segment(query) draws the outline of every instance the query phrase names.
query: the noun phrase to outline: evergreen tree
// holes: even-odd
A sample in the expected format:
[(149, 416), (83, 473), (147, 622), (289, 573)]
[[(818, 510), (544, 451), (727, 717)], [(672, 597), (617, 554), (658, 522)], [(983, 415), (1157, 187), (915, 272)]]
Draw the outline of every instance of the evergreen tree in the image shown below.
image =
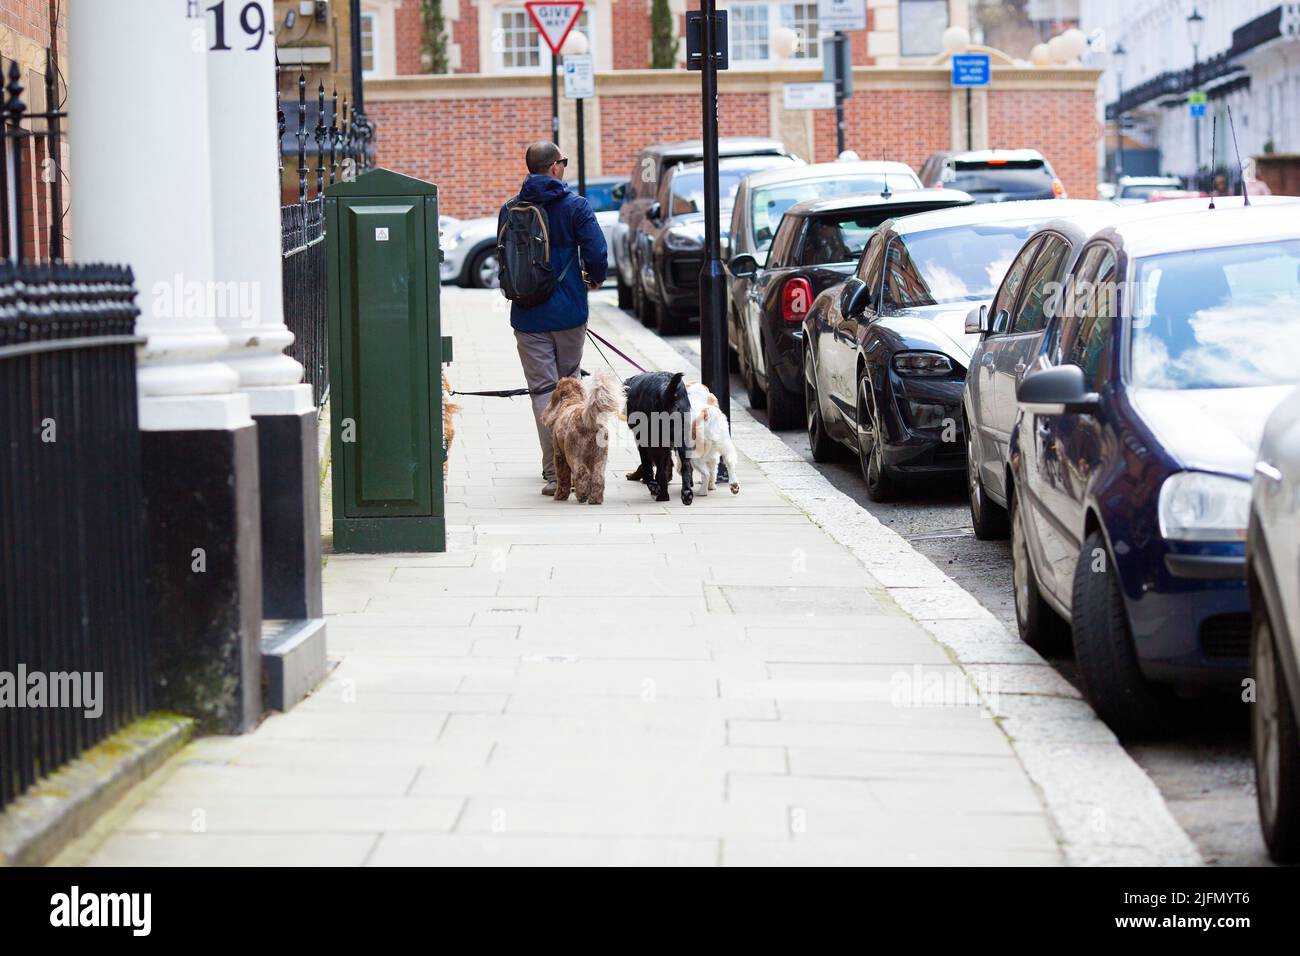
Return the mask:
[(673, 20), (668, 0), (652, 0), (651, 11), (651, 66), (655, 69), (670, 69), (674, 67), (679, 40), (673, 36)]
[(421, 0), (421, 13), (423, 30), (421, 47), (424, 61), (431, 73), (440, 74), (448, 73), (450, 69), (447, 46), (446, 23), (443, 11), (442, 0)]

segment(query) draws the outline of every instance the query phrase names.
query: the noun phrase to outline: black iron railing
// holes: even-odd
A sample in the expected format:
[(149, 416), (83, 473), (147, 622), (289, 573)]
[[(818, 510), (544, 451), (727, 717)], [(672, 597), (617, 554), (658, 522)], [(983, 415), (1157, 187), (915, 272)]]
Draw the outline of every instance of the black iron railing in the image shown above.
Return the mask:
[(327, 321), (324, 199), (319, 198), (281, 208), (282, 240), (283, 310), (285, 323), (295, 338), (287, 352), (304, 367), (304, 379), (312, 385), (314, 402), (320, 408), (328, 393)]
[(42, 777), (145, 712), (149, 702), (147, 615), (144, 606), (144, 531), (136, 385), (135, 289), (131, 271), (125, 267), (0, 263), (0, 543), (0, 680), (7, 679), (13, 695), (0, 702), (0, 808)]
[(32, 110), (24, 99), (26, 92), (21, 68), (17, 61), (9, 61), (7, 68), (0, 59), (0, 76), (4, 81), (3, 102), (0, 106), (4, 148), (0, 171), (0, 258), (57, 261), (64, 258), (64, 183), (66, 179), (62, 161), (62, 122), (68, 115), (60, 109), (62, 101), (57, 63), (51, 50), (47, 48), (44, 88), (45, 110)]

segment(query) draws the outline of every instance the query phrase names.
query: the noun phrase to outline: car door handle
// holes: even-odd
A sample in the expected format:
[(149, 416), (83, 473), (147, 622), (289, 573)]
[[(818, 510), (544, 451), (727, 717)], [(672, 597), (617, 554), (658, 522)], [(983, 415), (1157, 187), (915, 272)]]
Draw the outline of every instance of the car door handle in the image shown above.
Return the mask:
[(1256, 463), (1254, 470), (1256, 474), (1274, 483), (1280, 483), (1284, 480), (1281, 471), (1271, 464), (1265, 461), (1260, 461)]

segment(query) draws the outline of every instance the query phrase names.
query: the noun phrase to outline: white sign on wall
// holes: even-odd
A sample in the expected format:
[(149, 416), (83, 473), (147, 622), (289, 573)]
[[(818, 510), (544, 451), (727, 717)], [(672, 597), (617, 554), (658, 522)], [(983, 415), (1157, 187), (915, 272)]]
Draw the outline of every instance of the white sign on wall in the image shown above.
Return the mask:
[(595, 97), (595, 83), (592, 54), (568, 55), (563, 58), (564, 94), (567, 98), (583, 99)]
[(783, 85), (784, 109), (789, 110), (833, 109), (835, 105), (835, 84), (831, 82), (808, 82), (806, 83), (788, 83)]
[(822, 34), (834, 31), (859, 31), (867, 29), (867, 21), (866, 0), (818, 0), (818, 33)]

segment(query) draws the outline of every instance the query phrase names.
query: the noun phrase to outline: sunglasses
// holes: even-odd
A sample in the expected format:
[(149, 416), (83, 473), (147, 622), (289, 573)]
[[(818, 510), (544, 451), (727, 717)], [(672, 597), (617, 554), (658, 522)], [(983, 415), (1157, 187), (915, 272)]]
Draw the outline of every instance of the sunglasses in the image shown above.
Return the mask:
[(568, 157), (564, 157), (556, 161), (556, 165), (557, 164), (567, 168), (569, 161)]

